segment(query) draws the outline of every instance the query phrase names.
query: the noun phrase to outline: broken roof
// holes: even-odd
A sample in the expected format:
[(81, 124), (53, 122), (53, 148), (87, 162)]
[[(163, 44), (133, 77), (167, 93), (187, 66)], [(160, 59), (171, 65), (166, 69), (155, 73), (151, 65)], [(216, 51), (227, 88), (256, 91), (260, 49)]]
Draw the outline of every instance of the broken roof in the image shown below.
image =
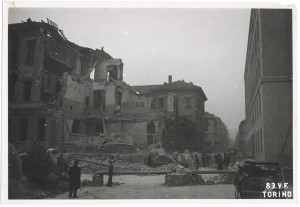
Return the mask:
[(64, 44), (70, 47), (78, 53), (82, 55), (82, 56), (90, 59), (94, 53), (92, 52), (96, 52), (98, 56), (109, 58), (113, 58), (110, 55), (103, 50), (97, 50), (99, 49), (94, 50), (90, 48), (80, 46), (68, 40), (65, 36), (62, 30), (55, 26), (43, 21), (39, 22), (33, 21), (29, 18), (25, 23), (24, 21), (21, 23), (9, 24), (9, 32), (17, 31), (22, 30), (40, 30), (42, 27), (44, 35), (45, 34), (47, 34), (47, 36), (54, 39), (62, 44)]

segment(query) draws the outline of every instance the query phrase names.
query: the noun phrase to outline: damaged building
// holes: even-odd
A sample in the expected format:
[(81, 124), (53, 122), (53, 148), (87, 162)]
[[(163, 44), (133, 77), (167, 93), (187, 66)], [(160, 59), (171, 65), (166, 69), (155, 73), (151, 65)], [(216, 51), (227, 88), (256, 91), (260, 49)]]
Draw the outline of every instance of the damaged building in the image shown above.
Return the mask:
[(149, 117), (155, 117), (151, 119), (148, 119), (147, 138), (147, 144), (160, 143), (166, 151), (176, 151), (183, 152), (185, 148), (194, 151), (203, 151), (204, 131), (204, 116), (206, 96), (202, 88), (191, 83), (187, 83), (183, 80), (172, 82), (172, 76), (169, 75), (168, 82), (160, 85), (152, 85), (132, 86), (133, 89), (143, 96), (147, 97), (146, 111)]
[(61, 146), (68, 147), (80, 142), (84, 144), (89, 143), (91, 147), (99, 149), (102, 142), (101, 137), (105, 137), (134, 145), (144, 149), (153, 144), (160, 144), (168, 151), (177, 151), (181, 152), (187, 149), (194, 151), (204, 151), (204, 140), (205, 102), (207, 98), (201, 87), (182, 81), (172, 82), (172, 76), (169, 76), (169, 82), (159, 85), (130, 86), (123, 81), (123, 63), (121, 59), (116, 59), (112, 57), (102, 49), (95, 50), (77, 45), (66, 38), (63, 32), (55, 23), (50, 20), (38, 22), (34, 22), (29, 19), (25, 22), (9, 25), (9, 121), (9, 142), (15, 145), (19, 151), (28, 149), (31, 143), (37, 143), (49, 148)]
[[(25, 22), (9, 25), (8, 67), (9, 93), (9, 118), (8, 122), (9, 128), (9, 142), (14, 144), (18, 150), (24, 150), (28, 148), (31, 143), (35, 142), (46, 147), (57, 147), (60, 142), (67, 142), (68, 134), (85, 134), (94, 135), (104, 133), (103, 120), (104, 114), (113, 114), (120, 110), (122, 102), (122, 90), (120, 86), (122, 82), (123, 64), (121, 59), (114, 59), (108, 54), (102, 50), (95, 50), (79, 46), (69, 41), (55, 23), (48, 19), (47, 22), (34, 22), (29, 19)], [(94, 80), (90, 79), (90, 74), (94, 70)]]

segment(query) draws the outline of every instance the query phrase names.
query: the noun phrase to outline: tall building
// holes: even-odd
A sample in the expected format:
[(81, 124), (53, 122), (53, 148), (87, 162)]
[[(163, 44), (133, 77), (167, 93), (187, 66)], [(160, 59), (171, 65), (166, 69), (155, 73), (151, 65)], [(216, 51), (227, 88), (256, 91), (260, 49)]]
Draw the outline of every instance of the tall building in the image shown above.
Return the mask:
[(252, 9), (251, 15), (244, 77), (245, 85), (245, 107), (246, 111), (245, 130), (245, 150), (247, 154), (258, 160), (280, 162), (290, 165), (292, 165), (293, 146), (292, 142), (293, 106), (292, 61), (292, 9)]
[(205, 120), (206, 128), (205, 135), (204, 148), (206, 152), (211, 152), (209, 153), (218, 152), (222, 152), (228, 148), (229, 142), (228, 130), (226, 126), (222, 121), (221, 118), (220, 118), (213, 114), (206, 112), (205, 113)]

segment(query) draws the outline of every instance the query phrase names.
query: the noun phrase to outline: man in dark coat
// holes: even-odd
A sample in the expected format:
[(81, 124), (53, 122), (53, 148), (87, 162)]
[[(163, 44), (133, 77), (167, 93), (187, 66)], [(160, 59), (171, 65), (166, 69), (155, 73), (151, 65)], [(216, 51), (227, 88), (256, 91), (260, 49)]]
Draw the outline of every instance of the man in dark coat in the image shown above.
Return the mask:
[(80, 187), (80, 183), (81, 171), (80, 167), (78, 165), (78, 160), (75, 160), (73, 165), (69, 170), (68, 174), (70, 178), (69, 193), (69, 198), (77, 198), (77, 191)]
[(228, 167), (230, 163), (230, 158), (231, 160), (230, 155), (231, 154), (224, 152), (224, 165), (226, 170), (228, 170)]
[(207, 153), (205, 154), (206, 158), (206, 163), (207, 167), (209, 167), (210, 157), (209, 153)]
[(109, 166), (108, 181), (107, 186), (110, 187), (112, 187), (112, 183), (113, 171), (113, 167), (115, 166), (113, 166), (117, 159), (117, 155), (116, 157), (112, 156), (111, 156), (109, 160)]
[(219, 153), (218, 152), (217, 159), (217, 170), (223, 170), (223, 158), (221, 154)]
[(202, 163), (203, 167), (206, 167), (206, 157), (205, 153), (202, 153)]
[(197, 155), (195, 155), (195, 166), (197, 171), (198, 171), (200, 163), (199, 159)]

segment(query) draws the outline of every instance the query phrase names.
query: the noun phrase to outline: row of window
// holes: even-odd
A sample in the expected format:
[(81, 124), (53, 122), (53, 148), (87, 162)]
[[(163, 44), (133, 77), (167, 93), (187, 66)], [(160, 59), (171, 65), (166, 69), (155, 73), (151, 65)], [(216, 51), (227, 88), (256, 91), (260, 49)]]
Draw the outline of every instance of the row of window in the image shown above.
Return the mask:
[(34, 51), (36, 44), (37, 40), (35, 39), (31, 40), (26, 41), (26, 51), (27, 49), (26, 58), (26, 63), (29, 64), (33, 64), (34, 60)]
[(254, 124), (258, 119), (259, 118), (260, 118), (262, 113), (261, 104), (262, 106), (261, 101), (261, 96), (260, 91), (256, 99), (255, 100), (252, 110), (252, 125), (254, 125)]
[[(185, 103), (186, 109), (191, 109), (192, 107), (192, 97), (185, 97)], [(165, 104), (164, 101), (164, 97), (159, 97), (158, 100), (158, 109), (163, 109)], [(156, 104), (155, 99), (153, 96), (151, 103), (151, 109), (155, 109), (156, 107), (155, 108)], [(174, 98), (173, 102), (174, 100), (174, 102), (179, 100), (175, 98)]]
[[(249, 52), (247, 59), (247, 64), (248, 70), (246, 75), (245, 86), (245, 87), (248, 92), (249, 96), (247, 97), (252, 98), (255, 91), (255, 90), (261, 76), (260, 63), (261, 65), (260, 54), (260, 46), (259, 27), (258, 18), (255, 25), (254, 23), (253, 25), (252, 34), (251, 38), (252, 40), (248, 48)], [(248, 102), (248, 100), (245, 101)]]
[[(28, 140), (29, 118), (21, 118), (19, 121), (19, 140), (25, 142)], [(36, 136), (36, 140), (40, 142), (46, 141), (45, 140), (46, 128), (46, 119), (44, 118), (40, 118), (38, 119), (37, 120), (37, 125), (36, 129), (37, 131)], [(11, 139), (13, 135), (12, 135), (14, 128), (13, 128), (11, 119), (9, 119), (8, 126), (9, 133), (8, 135), (10, 139)]]
[(252, 135), (252, 147), (253, 155), (262, 153), (263, 151), (263, 142), (262, 129), (261, 129), (256, 132), (256, 133)]
[(143, 107), (144, 107), (144, 102), (123, 102), (123, 107), (126, 108)]

